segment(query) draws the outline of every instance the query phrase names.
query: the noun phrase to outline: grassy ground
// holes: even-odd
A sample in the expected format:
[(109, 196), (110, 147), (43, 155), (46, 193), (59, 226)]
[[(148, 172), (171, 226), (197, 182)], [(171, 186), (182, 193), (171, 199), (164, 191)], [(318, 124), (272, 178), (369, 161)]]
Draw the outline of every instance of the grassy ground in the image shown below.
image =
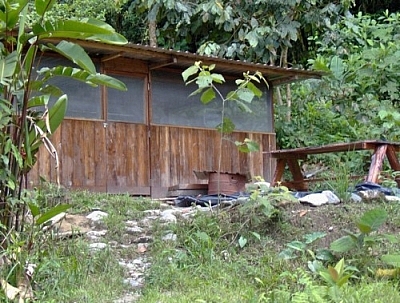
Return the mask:
[[(313, 302), (397, 302), (400, 298), (397, 279), (379, 278), (375, 276), (376, 268), (387, 267), (379, 258), (386, 253), (397, 253), (399, 249), (398, 240), (400, 205), (376, 201), (372, 204), (358, 203), (348, 203), (343, 205), (312, 208), (295, 204), (288, 206), (274, 220), (268, 219), (249, 230), (237, 223), (237, 214), (232, 212), (219, 215), (202, 214), (189, 221), (182, 221), (173, 228), (178, 236), (178, 242), (172, 243), (155, 242), (152, 248), (153, 264), (140, 302)], [(321, 248), (328, 248), (332, 241), (344, 235), (343, 229), (354, 229), (356, 219), (369, 209), (378, 207), (384, 209), (390, 214), (387, 221), (380, 230), (394, 236), (392, 242), (381, 239), (364, 247), (355, 249), (347, 253), (335, 254), (330, 262), (322, 262), (326, 269), (330, 263), (333, 267), (341, 258), (345, 256), (345, 267), (353, 274), (346, 285), (338, 287), (325, 281), (318, 273), (312, 273), (307, 265), (315, 259), (315, 253)], [(277, 256), (292, 240), (304, 241), (304, 236), (315, 232), (325, 232), (326, 236), (314, 242), (302, 250), (294, 251), (292, 259), (285, 260)], [(238, 239), (242, 233), (248, 235), (253, 232), (258, 236), (250, 237), (245, 246), (241, 248)]]
[[(382, 255), (399, 253), (400, 209), (399, 203), (376, 200), (369, 203), (345, 203), (314, 208), (296, 203), (281, 203), (272, 211), (264, 205), (240, 206), (218, 212), (201, 212), (189, 219), (179, 218), (177, 224), (156, 224), (147, 232), (153, 234), (154, 240), (147, 253), (151, 258), (151, 265), (139, 303), (166, 302), (308, 302), (400, 302), (400, 296), (397, 277), (376, 277), (376, 270), (380, 268), (393, 268), (382, 261)], [(135, 258), (138, 254), (135, 249), (130, 248), (115, 250), (111, 248), (96, 252), (90, 252), (83, 238), (74, 238), (61, 241), (46, 242), (22, 260), (39, 265), (35, 272), (35, 292), (38, 302), (48, 303), (53, 302), (112, 302), (126, 291), (127, 286), (123, 284), (124, 272), (118, 264), (118, 257)], [(87, 214), (92, 208), (100, 208), (110, 214), (104, 222), (109, 231), (105, 240), (123, 242), (124, 221), (143, 218), (142, 210), (159, 208), (161, 203), (143, 199), (133, 198), (125, 195), (119, 196), (76, 192), (68, 194), (68, 200), (73, 205), (72, 212)], [(318, 270), (312, 271), (322, 249), (329, 249), (332, 242), (346, 234), (345, 230), (357, 232), (356, 223), (366, 211), (377, 208), (386, 211), (388, 217), (378, 230), (370, 234), (372, 240), (346, 252), (334, 252), (329, 260), (322, 260)], [(338, 278), (349, 276), (348, 283), (341, 284), (335, 275), (329, 265), (334, 267), (344, 257), (343, 273), (337, 266)], [(177, 235), (177, 241), (161, 241), (162, 236), (171, 231)], [(290, 249), (290, 259), (280, 257), (289, 246), (296, 249)], [(331, 276), (323, 277), (324, 267)], [(7, 302), (5, 298), (0, 296), (1, 302)]]

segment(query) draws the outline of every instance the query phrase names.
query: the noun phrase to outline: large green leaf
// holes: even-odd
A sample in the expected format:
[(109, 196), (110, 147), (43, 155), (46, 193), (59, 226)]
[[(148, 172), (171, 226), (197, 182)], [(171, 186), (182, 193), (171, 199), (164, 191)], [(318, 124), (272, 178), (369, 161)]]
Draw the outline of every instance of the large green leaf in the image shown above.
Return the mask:
[(400, 255), (383, 255), (381, 258), (384, 263), (391, 265), (395, 267), (400, 268)]
[(341, 80), (343, 79), (343, 77), (345, 69), (343, 61), (340, 57), (336, 56), (334, 56), (331, 60), (330, 68), (333, 74), (336, 79)]
[[(49, 110), (48, 117), (48, 124), (50, 128), (52, 134), (59, 126), (64, 119), (67, 107), (67, 96), (63, 94)], [(34, 154), (38, 151), (39, 148), (42, 143), (39, 139), (34, 129), (32, 129), (29, 134), (27, 145), (28, 143), (31, 147), (31, 153)], [(45, 132), (46, 132), (46, 122), (42, 120), (37, 121), (37, 126)]]
[(366, 212), (360, 219), (356, 224), (359, 229), (362, 233), (367, 234), (373, 231), (375, 231), (386, 221), (387, 217), (387, 213), (384, 209), (378, 208), (377, 208)]
[(71, 205), (63, 204), (59, 205), (58, 205), (52, 208), (48, 211), (42, 215), (37, 219), (35, 223), (36, 225), (40, 225), (46, 222), (54, 217), (59, 214), (67, 210), (71, 207)]
[(126, 91), (127, 89), (125, 84), (121, 81), (110, 76), (102, 74), (92, 74), (84, 70), (79, 69), (71, 67), (58, 66), (53, 68), (42, 68), (38, 73), (44, 75), (43, 81), (47, 81), (49, 79), (56, 76), (63, 76), (75, 79), (76, 80), (81, 81), (93, 86), (102, 85), (117, 89)]
[(47, 84), (40, 80), (36, 81), (32, 81), (31, 84), (30, 89), (31, 87), (31, 91), (40, 92), (38, 93), (50, 95), (54, 97), (59, 97), (64, 94), (63, 93), (61, 89), (54, 85)]
[(240, 100), (245, 101), (243, 102), (251, 103), (254, 97), (254, 93), (250, 90), (246, 88), (239, 88), (237, 91), (237, 95)]
[(235, 128), (235, 126), (233, 122), (232, 122), (230, 118), (226, 117), (224, 117), (223, 120), (223, 122), (219, 124), (216, 128), (220, 133), (229, 134), (233, 132)]
[(51, 9), (53, 5), (58, 1), (54, 0), (35, 0), (35, 5), (36, 11), (40, 16), (44, 16), (45, 13)]
[(339, 252), (346, 252), (356, 247), (356, 242), (349, 236), (345, 236), (343, 237), (338, 239), (331, 243), (330, 248), (332, 251)]
[(27, 107), (29, 108), (41, 106), (43, 106), (47, 105), (50, 98), (50, 95), (42, 95), (38, 96), (35, 96), (30, 99), (29, 99)]
[(214, 82), (219, 83), (217, 84), (221, 84), (225, 82), (225, 81), (224, 77), (220, 74), (213, 73), (212, 75), (211, 73), (211, 76)]
[(312, 232), (314, 233), (310, 233), (303, 236), (304, 239), (306, 244), (310, 244), (319, 239), (321, 239), (325, 237), (326, 235), (326, 233), (322, 232)]
[(0, 60), (0, 83), (4, 85), (6, 85), (11, 81), (10, 77), (12, 77), (16, 68), (18, 59), (18, 55), (15, 51), (5, 56), (7, 57), (2, 57)]
[(27, 6), (28, 2), (28, 0), (18, 0), (14, 1), (3, 1), (0, 3), (4, 6), (4, 10), (0, 10), (0, 27), (3, 33), (4, 29), (3, 26), (4, 26), (9, 30), (11, 30), (15, 28), (19, 19), (21, 11)]
[(35, 24), (32, 29), (34, 35), (38, 36), (39, 39), (54, 38), (66, 38), (98, 41), (110, 44), (122, 45), (127, 43), (126, 38), (119, 34), (110, 26), (104, 22), (91, 19), (86, 19), (84, 20), (59, 20), (53, 23), (48, 21), (43, 24)]
[(193, 65), (189, 67), (184, 71), (182, 73), (182, 77), (185, 83), (187, 81), (189, 77), (195, 74), (199, 71), (199, 67), (195, 65)]
[(94, 74), (96, 73), (96, 69), (94, 64), (90, 57), (82, 47), (78, 44), (66, 41), (61, 41), (55, 46), (52, 44), (47, 45), (47, 47), (56, 52), (67, 58), (76, 64), (83, 69), (90, 73)]
[(28, 203), (29, 208), (33, 217), (37, 217), (40, 213), (40, 210), (38, 206), (32, 203)]
[(250, 82), (248, 82), (246, 86), (253, 94), (259, 98), (262, 96), (262, 92), (254, 83)]
[(203, 92), (200, 99), (203, 104), (207, 104), (213, 100), (216, 96), (214, 89), (211, 87), (209, 88)]
[(65, 116), (67, 108), (68, 100), (67, 95), (62, 95), (56, 102), (49, 110), (49, 120), (50, 130), (52, 134), (59, 127), (63, 120)]

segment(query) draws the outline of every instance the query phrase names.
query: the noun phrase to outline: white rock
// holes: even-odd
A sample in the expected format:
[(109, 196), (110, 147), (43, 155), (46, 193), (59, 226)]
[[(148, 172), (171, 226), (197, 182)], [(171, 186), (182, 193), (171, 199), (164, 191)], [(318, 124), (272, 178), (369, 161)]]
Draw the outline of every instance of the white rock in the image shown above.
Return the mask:
[(387, 195), (389, 196), (385, 196), (385, 200), (389, 202), (400, 202), (400, 197), (395, 196), (391, 196)]
[(105, 249), (108, 245), (105, 243), (93, 243), (89, 245), (89, 248), (93, 250), (98, 250)]
[(375, 190), (367, 190), (365, 191), (360, 191), (358, 192), (360, 196), (361, 196), (365, 199), (371, 200), (374, 199), (380, 199), (384, 197), (384, 194), (382, 192)]
[(143, 232), (143, 228), (142, 228), (138, 226), (126, 226), (126, 228), (125, 228), (127, 233), (130, 234), (140, 233)]
[(328, 199), (328, 203), (332, 204), (336, 204), (340, 203), (340, 200), (332, 191), (328, 190), (326, 191), (322, 191), (322, 192)]
[(138, 222), (137, 221), (129, 220), (125, 222), (125, 225), (127, 226), (134, 227), (132, 226), (137, 226), (138, 224)]
[(151, 210), (146, 210), (142, 212), (148, 216), (156, 216), (160, 215), (160, 210), (158, 209), (155, 209)]
[(142, 286), (142, 283), (141, 283), (135, 279), (133, 278), (126, 278), (124, 282), (134, 288), (138, 288)]
[(160, 215), (161, 216), (167, 216), (172, 214), (173, 215), (180, 214), (182, 211), (182, 209), (178, 209), (172, 208), (171, 209), (167, 209), (161, 212)]
[(362, 201), (362, 197), (361, 197), (358, 195), (354, 193), (351, 193), (350, 199), (352, 200), (350, 201), (356, 202), (360, 202)]
[(108, 216), (108, 214), (104, 212), (100, 211), (93, 211), (93, 212), (86, 216), (86, 218), (87, 218), (95, 222), (96, 222), (103, 219), (103, 218)]
[(312, 205), (315, 206), (320, 206), (328, 203), (329, 201), (328, 197), (325, 194), (321, 193), (313, 193), (300, 198), (299, 197), (299, 201), (303, 203), (307, 203)]
[(176, 223), (177, 221), (177, 220), (176, 216), (170, 213), (169, 213), (162, 215), (160, 218), (160, 219), (162, 222), (171, 223)]
[(105, 236), (107, 234), (107, 230), (103, 230), (99, 231), (91, 230), (93, 231), (89, 231), (85, 234), (90, 238), (93, 239)]
[(177, 235), (173, 233), (169, 233), (164, 236), (162, 238), (163, 241), (171, 241), (175, 242), (177, 239)]

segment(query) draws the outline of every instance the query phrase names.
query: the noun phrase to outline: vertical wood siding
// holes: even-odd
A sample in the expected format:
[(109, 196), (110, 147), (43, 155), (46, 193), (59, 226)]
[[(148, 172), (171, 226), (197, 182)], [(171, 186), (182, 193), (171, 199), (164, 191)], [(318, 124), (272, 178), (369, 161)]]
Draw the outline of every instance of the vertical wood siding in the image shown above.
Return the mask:
[[(147, 126), (134, 124), (111, 122), (106, 129), (101, 121), (90, 121), (66, 119), (51, 139), (57, 150), (60, 162), (59, 171), (61, 184), (67, 188), (84, 189), (95, 191), (141, 194), (146, 195), (150, 193), (147, 133)], [(56, 182), (56, 174), (55, 163), (46, 150), (42, 146), (38, 155), (38, 160), (31, 172), (28, 179), (31, 185), (38, 185), (41, 176), (51, 182)]]
[[(197, 129), (166, 126), (152, 126), (150, 139), (151, 157), (151, 165), (152, 193), (156, 196), (160, 196), (167, 191), (168, 187), (179, 184), (202, 183), (207, 182), (197, 179), (193, 171), (218, 171), (218, 157), (220, 146), (220, 134), (214, 130)], [(275, 134), (269, 134), (233, 133), (230, 137), (230, 141), (224, 140), (222, 146), (221, 171), (226, 172), (246, 174), (253, 176), (262, 176), (267, 180), (271, 180), (274, 167), (274, 161), (266, 156), (262, 152), (270, 149), (275, 146)], [(246, 154), (239, 152), (233, 142), (236, 141), (243, 141), (246, 137), (258, 142), (260, 146), (260, 151)]]
[[(146, 125), (115, 122), (109, 122), (106, 129), (101, 121), (90, 121), (66, 119), (51, 139), (59, 154), (60, 162), (60, 183), (68, 188), (85, 189), (96, 191), (106, 191), (112, 193), (129, 193), (139, 195), (165, 196), (170, 186), (179, 184), (206, 183), (206, 180), (198, 180), (192, 171), (217, 171), (220, 140), (220, 135), (216, 130), (199, 129), (165, 126), (150, 126), (150, 144)], [(253, 176), (262, 176), (267, 180), (271, 180), (275, 162), (262, 152), (275, 148), (275, 134), (233, 133), (228, 140), (224, 140), (222, 146), (221, 171), (225, 172), (247, 174)], [(39, 153), (37, 163), (29, 175), (30, 180), (33, 185), (39, 183), (39, 176), (45, 177), (48, 181), (56, 182), (56, 174), (55, 163), (43, 147)], [(260, 152), (240, 153), (233, 142), (238, 141), (243, 141), (246, 137), (260, 143)]]

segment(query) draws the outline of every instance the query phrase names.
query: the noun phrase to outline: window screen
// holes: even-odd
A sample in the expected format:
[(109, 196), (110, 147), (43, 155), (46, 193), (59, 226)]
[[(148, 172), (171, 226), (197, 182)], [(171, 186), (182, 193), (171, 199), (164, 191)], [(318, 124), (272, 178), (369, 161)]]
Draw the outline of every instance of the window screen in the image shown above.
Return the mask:
[[(63, 91), (68, 97), (68, 105), (66, 115), (68, 117), (86, 118), (101, 119), (101, 91), (100, 87), (93, 87), (83, 82), (65, 77), (55, 77), (50, 79), (48, 83), (57, 87)], [(73, 63), (66, 59), (62, 58), (47, 57), (43, 56), (40, 60), (38, 69), (44, 67), (67, 66), (74, 66)], [(54, 103), (57, 98), (53, 98), (49, 103)]]
[(145, 78), (136, 78), (117, 75), (119, 76), (111, 75), (114, 77), (124, 82), (127, 87), (128, 91), (121, 91), (114, 89), (108, 89), (107, 99), (108, 101), (108, 120), (128, 122), (145, 123)]
[[(156, 124), (162, 124), (188, 126), (210, 128), (214, 128), (221, 123), (221, 117), (222, 101), (218, 98), (205, 105), (200, 101), (200, 94), (189, 97), (190, 94), (197, 89), (197, 85), (193, 84), (186, 86), (180, 74), (176, 73), (156, 71), (152, 73), (152, 122)], [(254, 99), (250, 105), (252, 113), (245, 113), (238, 107), (236, 102), (230, 101), (226, 103), (225, 115), (231, 119), (235, 125), (235, 129), (241, 131), (249, 131), (272, 132), (272, 124), (271, 101), (268, 99), (267, 88), (265, 87), (261, 98)], [(224, 84), (218, 86), (218, 88), (225, 97), (228, 92), (237, 89), (233, 79)]]

